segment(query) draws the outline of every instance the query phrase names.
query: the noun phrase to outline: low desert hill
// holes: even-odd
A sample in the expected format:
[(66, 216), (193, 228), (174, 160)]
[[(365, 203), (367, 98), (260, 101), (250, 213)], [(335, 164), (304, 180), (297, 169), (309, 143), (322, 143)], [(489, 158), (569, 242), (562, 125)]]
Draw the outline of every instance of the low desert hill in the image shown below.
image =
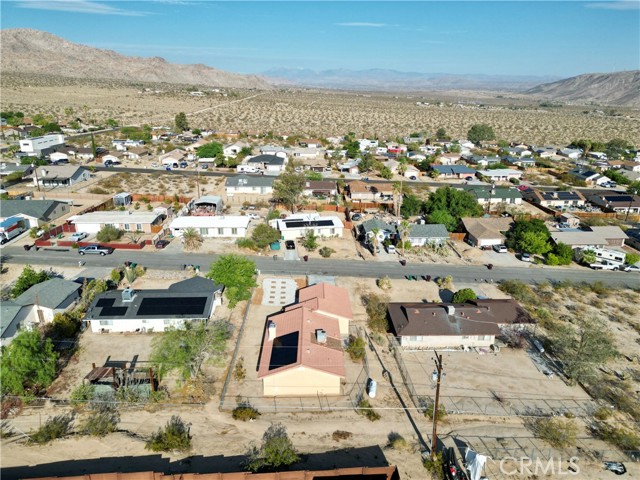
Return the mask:
[(595, 73), (582, 75), (550, 83), (542, 84), (530, 89), (526, 93), (538, 97), (566, 102), (593, 103), (609, 105), (632, 107), (640, 107), (640, 70), (601, 74)]
[(159, 57), (149, 58), (125, 56), (115, 52), (73, 43), (46, 32), (29, 29), (7, 29), (0, 31), (0, 68), (4, 72), (47, 74), (56, 76), (95, 79), (107, 79), (134, 82), (183, 84), (215, 87), (269, 89), (270, 85), (259, 77), (226, 72), (209, 67), (202, 64), (193, 65), (173, 64)]

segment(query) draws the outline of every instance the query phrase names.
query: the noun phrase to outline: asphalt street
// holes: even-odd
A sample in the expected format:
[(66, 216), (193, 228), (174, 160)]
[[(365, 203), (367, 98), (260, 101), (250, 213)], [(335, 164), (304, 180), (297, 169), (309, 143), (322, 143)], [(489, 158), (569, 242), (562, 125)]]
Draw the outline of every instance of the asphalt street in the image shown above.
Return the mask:
[[(517, 279), (528, 283), (555, 282), (568, 280), (576, 282), (593, 282), (600, 281), (609, 286), (623, 287), (636, 289), (640, 288), (640, 274), (628, 272), (594, 271), (584, 268), (540, 267), (536, 266), (508, 267), (495, 267), (490, 271), (486, 266), (419, 263), (408, 263), (404, 267), (397, 261), (318, 259), (313, 258), (308, 261), (285, 261), (280, 254), (275, 256), (246, 256), (256, 262), (256, 268), (263, 274), (298, 275), (312, 274), (376, 278), (386, 275), (392, 278), (403, 278), (409, 275), (415, 276), (430, 275), (434, 278), (450, 275), (455, 281), (467, 283), (486, 282), (498, 282), (505, 280)], [(199, 265), (202, 272), (206, 271), (219, 255), (192, 253), (176, 253), (168, 251), (132, 251), (118, 250), (108, 256), (90, 255), (80, 256), (75, 249), (40, 248), (37, 253), (34, 249), (27, 251), (20, 247), (5, 246), (2, 250), (3, 261), (9, 263), (60, 266), (74, 266), (83, 261), (87, 267), (114, 267), (126, 261), (134, 262), (151, 269), (180, 270), (185, 265)]]

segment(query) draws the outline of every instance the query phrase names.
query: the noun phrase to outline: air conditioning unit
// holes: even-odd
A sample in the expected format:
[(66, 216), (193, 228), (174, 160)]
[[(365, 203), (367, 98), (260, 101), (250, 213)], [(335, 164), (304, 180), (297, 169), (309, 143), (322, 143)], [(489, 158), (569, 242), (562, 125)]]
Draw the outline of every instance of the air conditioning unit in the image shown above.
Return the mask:
[(122, 302), (124, 303), (128, 303), (132, 302), (136, 295), (136, 294), (135, 290), (131, 288), (127, 288), (122, 291)]

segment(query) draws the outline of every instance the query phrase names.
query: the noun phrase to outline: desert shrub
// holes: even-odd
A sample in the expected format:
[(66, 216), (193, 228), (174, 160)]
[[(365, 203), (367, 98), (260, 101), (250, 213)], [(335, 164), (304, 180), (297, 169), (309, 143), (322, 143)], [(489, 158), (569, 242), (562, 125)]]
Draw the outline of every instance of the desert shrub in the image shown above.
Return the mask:
[(42, 444), (46, 444), (56, 439), (65, 437), (71, 433), (73, 427), (74, 415), (72, 414), (67, 414), (63, 415), (58, 415), (50, 418), (37, 430), (29, 434), (31, 443)]
[(473, 289), (469, 288), (466, 288), (459, 290), (454, 294), (452, 299), (452, 303), (464, 303), (468, 300), (473, 300), (477, 299), (477, 296)]
[(443, 464), (444, 466), (443, 456), (441, 452), (440, 452), (435, 455), (435, 458), (427, 457), (423, 460), (423, 465), (426, 470), (432, 475), (432, 478), (442, 478), (443, 472)]
[(23, 407), (23, 402), (21, 398), (16, 396), (3, 396), (0, 405), (0, 419), (4, 420), (8, 418), (10, 414), (18, 415), (22, 411)]
[(593, 416), (598, 420), (603, 421), (611, 417), (612, 413), (612, 409), (604, 406), (600, 406), (594, 413)]
[(254, 445), (251, 446), (246, 454), (247, 460), (245, 467), (250, 471), (255, 472), (269, 470), (280, 470), (299, 461), (299, 457), (297, 452), (287, 434), (286, 429), (283, 425), (279, 424), (273, 424), (264, 432), (260, 448)]
[(575, 444), (578, 431), (578, 427), (575, 421), (571, 419), (565, 419), (558, 417), (539, 417), (525, 421), (525, 424), (536, 437), (541, 439), (553, 447), (558, 448), (567, 448)]
[(96, 239), (100, 242), (110, 242), (119, 239), (123, 234), (123, 232), (112, 225), (104, 225), (97, 234)]
[(243, 357), (240, 357), (237, 362), (234, 368), (233, 375), (235, 380), (237, 381), (241, 381), (245, 379), (246, 377), (246, 369), (244, 366), (244, 361)]
[(440, 289), (447, 290), (451, 290), (453, 282), (453, 280), (451, 276), (448, 276), (444, 277), (439, 277), (436, 281), (437, 284)]
[(374, 294), (369, 294), (363, 298), (365, 303), (368, 320), (367, 324), (372, 331), (382, 333), (386, 333), (388, 329), (387, 311), (388, 297), (379, 296)]
[(278, 209), (274, 209), (269, 212), (267, 216), (267, 221), (268, 221), (280, 218), (281, 213)]
[(596, 281), (590, 285), (591, 290), (598, 295), (607, 295), (611, 291), (609, 287), (608, 287), (601, 281)]
[(255, 251), (260, 250), (259, 249), (256, 243), (253, 239), (249, 238), (243, 238), (237, 240), (236, 243), (239, 248), (243, 248), (253, 250)]
[(87, 435), (102, 437), (117, 430), (117, 426), (120, 420), (120, 416), (118, 412), (114, 407), (103, 407), (91, 413), (81, 425), (80, 428), (80, 432)]
[(392, 287), (392, 283), (389, 277), (388, 276), (384, 276), (377, 279), (376, 283), (379, 288), (383, 290), (390, 290)]
[(84, 405), (93, 399), (95, 394), (95, 386), (88, 384), (82, 384), (75, 387), (72, 391), (70, 395), (70, 399), (71, 405), (75, 406)]
[(337, 430), (332, 433), (332, 439), (335, 441), (345, 440), (351, 438), (353, 434), (351, 432), (339, 430)]
[(501, 333), (501, 338), (510, 348), (521, 349), (525, 347), (527, 343), (523, 332), (511, 329), (504, 329)]
[(409, 448), (409, 444), (403, 436), (396, 432), (391, 432), (388, 436), (388, 446), (395, 450), (405, 450)]
[(522, 303), (537, 304), (537, 296), (530, 286), (519, 280), (505, 280), (500, 283), (500, 290), (510, 295), (515, 299)]
[(356, 411), (359, 415), (365, 416), (368, 420), (373, 421), (378, 421), (381, 417), (372, 407), (368, 400), (362, 399), (358, 404)]
[[(424, 403), (424, 416), (430, 420), (433, 420), (434, 414), (434, 406), (435, 404), (433, 400), (429, 399)], [(443, 404), (439, 404), (437, 414), (437, 420), (440, 421), (444, 420), (446, 418), (447, 414), (446, 410)]]
[(325, 246), (321, 248), (320, 247), (319, 254), (324, 258), (329, 258), (334, 252), (335, 254), (335, 250), (329, 247)]
[(89, 188), (89, 193), (93, 194), (97, 194), (104, 195), (111, 193), (109, 191), (104, 189), (105, 188), (98, 187), (94, 187), (90, 189)]
[(12, 437), (16, 435), (16, 432), (9, 422), (7, 420), (3, 420), (1, 421), (0, 422), (0, 439), (7, 439)]
[(153, 451), (185, 451), (190, 449), (191, 445), (191, 438), (189, 434), (189, 425), (185, 423), (179, 416), (173, 415), (164, 428), (159, 428), (146, 443), (145, 449)]
[(256, 420), (260, 415), (259, 411), (248, 404), (240, 404), (233, 410), (232, 414), (232, 418), (235, 420), (247, 421), (248, 420)]
[(121, 267), (120, 267), (113, 269), (110, 274), (110, 280), (116, 285), (118, 285), (122, 279), (123, 273), (123, 271)]
[(596, 422), (592, 427), (592, 431), (594, 436), (625, 451), (636, 450), (640, 447), (640, 435), (630, 429), (623, 426), (615, 426), (602, 422)]
[(357, 361), (361, 361), (365, 356), (365, 342), (362, 338), (350, 336), (349, 344), (346, 350), (352, 360)]

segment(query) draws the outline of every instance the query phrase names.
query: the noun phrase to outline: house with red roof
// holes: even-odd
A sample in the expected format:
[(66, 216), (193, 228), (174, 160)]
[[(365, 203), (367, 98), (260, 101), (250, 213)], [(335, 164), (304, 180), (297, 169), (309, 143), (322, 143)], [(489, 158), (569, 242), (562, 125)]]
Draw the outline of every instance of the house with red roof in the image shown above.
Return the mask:
[(291, 396), (342, 395), (342, 381), (346, 378), (345, 357), (342, 338), (348, 334), (349, 320), (353, 317), (347, 291), (332, 285), (322, 283), (301, 289), (298, 293), (298, 303), (285, 307), (282, 312), (268, 318), (262, 345), (257, 376), (263, 383), (263, 395), (268, 396)]

